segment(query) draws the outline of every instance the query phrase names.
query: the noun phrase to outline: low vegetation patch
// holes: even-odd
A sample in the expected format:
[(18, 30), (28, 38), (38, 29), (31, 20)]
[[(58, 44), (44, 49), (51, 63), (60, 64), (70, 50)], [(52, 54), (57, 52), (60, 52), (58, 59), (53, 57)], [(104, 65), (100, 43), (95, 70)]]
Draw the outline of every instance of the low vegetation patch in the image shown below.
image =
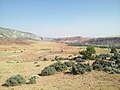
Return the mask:
[(75, 60), (77, 62), (85, 62), (85, 59), (82, 59), (82, 56), (77, 56), (72, 58), (71, 59), (71, 60)]
[(48, 61), (48, 59), (47, 58), (43, 58), (43, 61)]
[(72, 62), (68, 61), (70, 62), (64, 62), (64, 63), (67, 67), (71, 67), (76, 63)]
[(44, 68), (40, 74), (37, 74), (41, 76), (46, 76), (53, 75), (57, 72), (61, 72), (67, 70), (67, 66), (66, 65), (61, 63), (62, 62), (58, 62), (56, 63), (55, 63), (51, 65), (49, 65), (49, 66)]
[(45, 76), (54, 75), (56, 73), (56, 69), (53, 67), (47, 66), (49, 67), (45, 67), (39, 75), (41, 76)]
[(96, 58), (98, 60), (107, 60), (109, 58), (110, 60), (111, 55), (109, 54), (99, 54), (101, 55), (97, 55)]
[(27, 84), (36, 84), (36, 78), (35, 77), (31, 77), (28, 81)]
[(60, 62), (56, 62), (58, 63), (55, 63), (51, 65), (50, 66), (50, 67), (54, 67), (55, 68), (57, 72), (61, 72), (67, 70), (67, 66), (64, 64)]
[(55, 60), (57, 61), (62, 60), (72, 60), (68, 57), (63, 57), (55, 56)]
[(39, 63), (37, 66), (36, 64), (36, 67), (40, 67)]
[(79, 74), (84, 74), (86, 72), (92, 71), (92, 67), (88, 64), (77, 63), (77, 64), (72, 66), (72, 71), (71, 71), (74, 75)]
[(93, 66), (93, 70), (103, 71), (107, 72), (111, 74), (118, 73), (116, 74), (120, 74), (120, 66), (117, 64), (113, 62), (100, 60), (96, 60), (92, 65)]
[(23, 84), (27, 83), (26, 82), (26, 81), (24, 77), (20, 75), (15, 75), (17, 76), (13, 76), (7, 79), (4, 85), (3, 83), (3, 86), (9, 86), (7, 87), (11, 86), (15, 86)]

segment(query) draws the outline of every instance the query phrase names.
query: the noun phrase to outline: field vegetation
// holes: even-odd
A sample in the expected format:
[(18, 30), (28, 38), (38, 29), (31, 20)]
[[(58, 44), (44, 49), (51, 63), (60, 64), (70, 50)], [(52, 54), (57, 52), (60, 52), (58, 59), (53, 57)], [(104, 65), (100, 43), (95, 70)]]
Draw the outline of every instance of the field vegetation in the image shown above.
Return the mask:
[(96, 47), (91, 45), (83, 46), (68, 46), (63, 43), (49, 42), (40, 41), (42, 42), (34, 41), (28, 45), (19, 45), (15, 44), (5, 45), (0, 45), (0, 90), (120, 90), (120, 56), (119, 49), (115, 47), (106, 48)]

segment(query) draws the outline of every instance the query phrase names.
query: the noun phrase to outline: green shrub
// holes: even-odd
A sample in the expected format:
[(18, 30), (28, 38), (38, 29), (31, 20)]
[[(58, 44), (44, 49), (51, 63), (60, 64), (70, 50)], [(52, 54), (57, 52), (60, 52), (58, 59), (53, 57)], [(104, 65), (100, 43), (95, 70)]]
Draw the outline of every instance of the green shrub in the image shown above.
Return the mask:
[(64, 60), (66, 58), (60, 57), (59, 56), (58, 60)]
[(73, 65), (72, 68), (72, 73), (76, 75), (77, 74), (84, 74), (85, 73), (85, 69), (83, 68), (78, 67), (77, 65)]
[(27, 83), (28, 84), (36, 84), (36, 78), (35, 77), (31, 77)]
[(111, 49), (110, 53), (113, 53), (117, 52), (116, 48), (115, 47), (111, 47)]
[(120, 59), (120, 54), (116, 52), (114, 52), (114, 54), (110, 59), (110, 60), (115, 61), (119, 61)]
[(59, 62), (58, 60), (57, 62), (50, 65), (48, 66), (53, 67), (55, 68), (59, 63), (61, 64), (60, 60)]
[(54, 67), (47, 66), (49, 67), (46, 67), (42, 70), (41, 74), (38, 75), (45, 76), (53, 75), (57, 72), (56, 71)]
[(101, 70), (112, 74), (117, 73), (119, 74), (120, 73), (120, 69), (119, 65), (113, 62), (105, 61), (100, 60), (96, 60), (92, 65), (94, 70), (98, 70), (101, 71)]
[(120, 59), (118, 59), (114, 62), (117, 64), (120, 64)]
[(76, 60), (74, 61), (80, 60), (83, 58), (81, 56), (77, 56), (72, 58), (70, 59), (72, 60)]
[(55, 56), (55, 60), (64, 60), (64, 58), (63, 57)]
[(76, 60), (74, 61), (79, 62), (85, 62), (85, 59), (80, 58), (76, 58)]
[(76, 63), (72, 62), (64, 62), (64, 63), (67, 67), (71, 67)]
[(105, 67), (104, 71), (107, 72), (111, 74), (116, 74), (114, 73), (120, 74), (120, 69), (111, 67)]
[(36, 65), (36, 67), (40, 67), (40, 65)]
[(82, 55), (83, 55), (82, 59), (93, 59), (95, 58), (91, 55), (96, 53), (94, 52), (96, 52), (94, 46), (89, 45), (88, 47), (87, 45), (86, 51), (82, 51), (78, 52)]
[(43, 58), (43, 61), (47, 61), (48, 59), (47, 58)]
[(105, 68), (103, 67), (107, 67), (111, 66), (111, 63), (107, 61), (100, 60), (96, 60), (92, 65), (93, 66), (93, 70), (103, 70)]
[(14, 76), (13, 76), (7, 79), (4, 85), (7, 86), (15, 86), (19, 85), (27, 83), (26, 82), (26, 80), (22, 77), (24, 76), (18, 75)]
[(82, 55), (82, 59), (87, 60), (87, 59), (91, 60), (95, 60), (96, 58), (93, 56), (88, 56), (84, 55), (83, 57)]
[(98, 59), (105, 60), (109, 57), (112, 57), (108, 54), (100, 54), (99, 56), (100, 58)]
[(34, 62), (34, 64), (38, 64), (38, 62)]
[(104, 71), (109, 73), (112, 74), (116, 74), (114, 73), (120, 74), (120, 69), (115, 68), (111, 67), (105, 67)]
[(55, 68), (57, 72), (61, 72), (65, 70), (67, 70), (67, 66), (66, 65), (59, 62), (55, 63), (51, 65), (50, 66), (50, 67), (54, 67)]
[(61, 60), (72, 60), (68, 57), (63, 58), (65, 57), (63, 57), (55, 56), (55, 59), (56, 61)]
[(72, 57), (72, 55), (67, 56), (70, 57)]
[(77, 74), (84, 74), (85, 72), (92, 71), (92, 67), (88, 64), (77, 63), (77, 64), (72, 66), (72, 73), (76, 75)]
[(59, 56), (55, 56), (55, 60), (58, 60)]

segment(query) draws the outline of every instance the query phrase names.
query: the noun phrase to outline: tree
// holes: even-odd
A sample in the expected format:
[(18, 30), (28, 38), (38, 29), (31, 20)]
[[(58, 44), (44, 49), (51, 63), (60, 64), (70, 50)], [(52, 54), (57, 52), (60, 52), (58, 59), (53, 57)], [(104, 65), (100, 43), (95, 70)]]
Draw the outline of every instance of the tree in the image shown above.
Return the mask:
[(96, 54), (94, 53), (96, 52), (94, 46), (89, 45), (88, 47), (87, 45), (86, 51), (83, 51), (79, 52), (82, 56), (83, 54), (83, 58), (86, 59), (93, 59), (93, 58), (92, 54)]
[(111, 47), (111, 49), (110, 53), (116, 53), (117, 51), (115, 47)]
[(89, 45), (88, 47), (87, 45), (87, 52), (90, 52), (91, 56), (93, 53), (94, 55), (96, 51), (95, 50), (94, 46)]

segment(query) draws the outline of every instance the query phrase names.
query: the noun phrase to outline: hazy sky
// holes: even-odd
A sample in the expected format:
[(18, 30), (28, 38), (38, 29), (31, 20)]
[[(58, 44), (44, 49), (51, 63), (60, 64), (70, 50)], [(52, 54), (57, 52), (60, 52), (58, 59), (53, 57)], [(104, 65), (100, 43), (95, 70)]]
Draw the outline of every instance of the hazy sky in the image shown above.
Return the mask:
[(11, 28), (23, 31), (31, 32), (40, 36), (51, 37), (55, 37), (74, 36), (81, 36), (90, 37), (109, 36), (120, 35), (120, 0), (0, 0), (0, 26), (3, 27)]

